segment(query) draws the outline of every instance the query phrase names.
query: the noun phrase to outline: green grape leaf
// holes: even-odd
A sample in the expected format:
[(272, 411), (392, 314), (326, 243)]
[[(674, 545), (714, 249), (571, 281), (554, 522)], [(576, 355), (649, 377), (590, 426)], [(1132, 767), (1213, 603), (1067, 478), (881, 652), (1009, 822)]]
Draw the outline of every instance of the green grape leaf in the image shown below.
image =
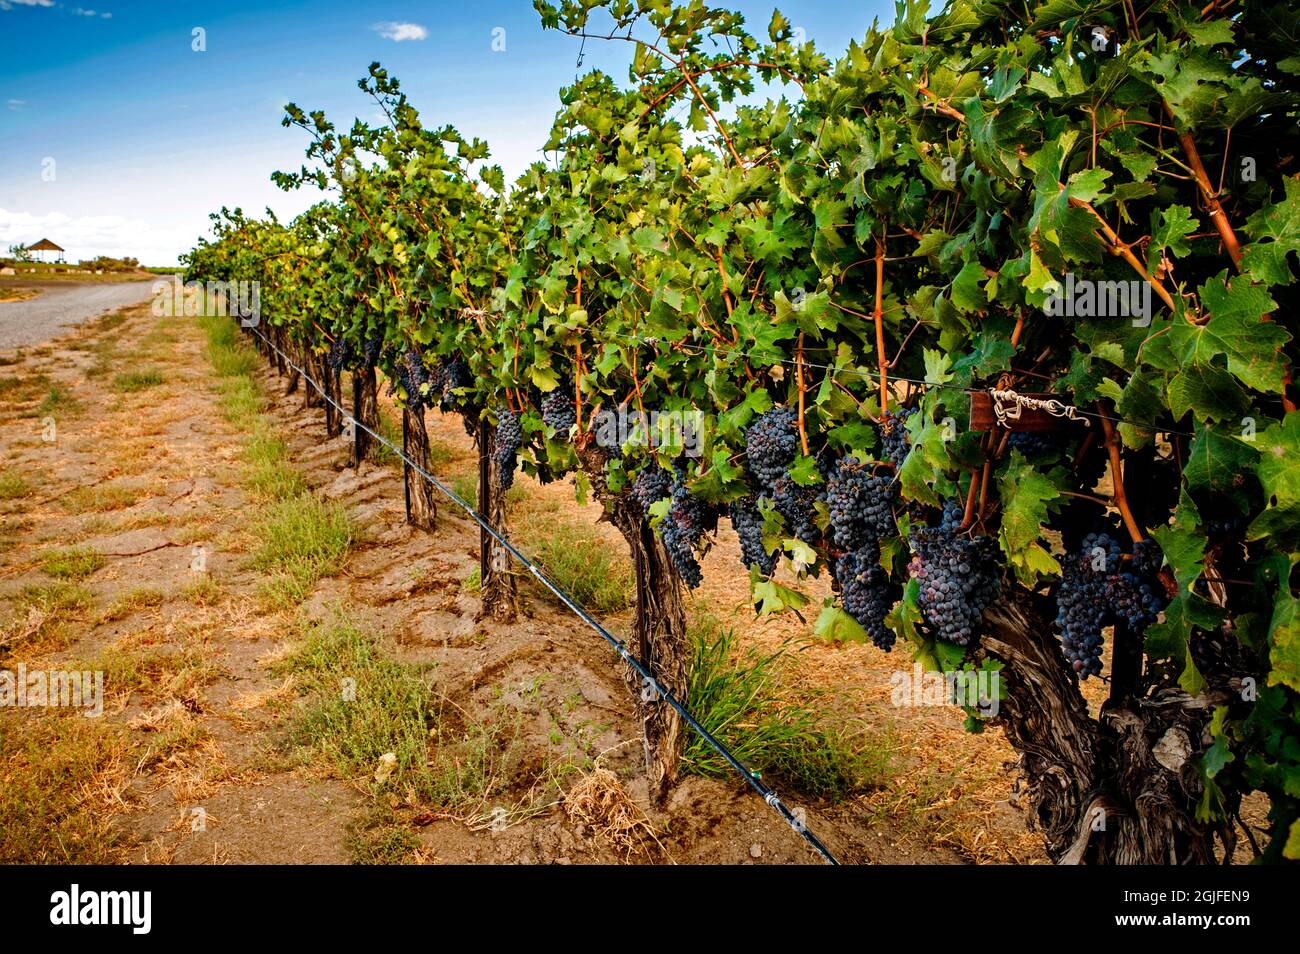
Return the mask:
[(813, 632), (819, 638), (832, 643), (840, 643), (851, 642), (864, 644), (870, 641), (866, 631), (856, 619), (835, 604), (833, 599), (827, 599), (814, 625)]
[(1051, 512), (1059, 507), (1060, 489), (1050, 476), (1041, 472), (1017, 450), (1013, 450), (1009, 462), (998, 477), (998, 488), (1003, 507), (1003, 515), (999, 533), (999, 542), (1012, 570), (1024, 585), (1033, 587), (1041, 575), (1057, 576), (1061, 571), (1060, 564), (1044, 545), (1044, 525), (1048, 522)]

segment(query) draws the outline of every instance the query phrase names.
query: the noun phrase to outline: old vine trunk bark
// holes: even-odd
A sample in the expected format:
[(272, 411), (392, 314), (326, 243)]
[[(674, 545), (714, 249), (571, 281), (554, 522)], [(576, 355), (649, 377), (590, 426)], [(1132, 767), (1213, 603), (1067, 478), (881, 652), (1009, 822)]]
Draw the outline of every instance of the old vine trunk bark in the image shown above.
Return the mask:
[(352, 373), (352, 417), (360, 426), (354, 426), (349, 466), (355, 468), (364, 460), (374, 460), (378, 447), (377, 442), (366, 429), (379, 433), (378, 393), (375, 368), (355, 369)]
[[(618, 529), (628, 545), (635, 565), (636, 601), (633, 634), (629, 647), (662, 687), (683, 704), (688, 705), (688, 662), (690, 655), (681, 580), (660, 538), (642, 519), (639, 508), (626, 491), (611, 495), (604, 480), (605, 454), (592, 444), (579, 448), (580, 459), (596, 495), (605, 504), (605, 515)], [(680, 715), (629, 669), (627, 680), (636, 697), (638, 718), (642, 721), (646, 763), (652, 799), (663, 802), (677, 778), (683, 743), (683, 725)]]
[[(288, 362), (288, 380), (285, 387), (284, 396), (292, 395), (298, 389), (300, 381), (300, 373), (298, 368), (302, 366), (302, 353), (300, 352), (298, 356), (298, 360)], [(288, 354), (292, 355), (291, 346), (287, 339), (282, 346)]]
[(336, 373), (329, 367), (327, 362), (321, 361), (320, 368), (322, 375), (320, 382), (325, 393), (321, 398), (325, 413), (325, 421), (327, 437), (332, 438), (338, 435), (341, 423), (337, 414), (335, 405), (331, 401), (337, 400)]
[(1201, 750), (1201, 736), (1215, 706), (1235, 699), (1225, 686), (1195, 697), (1167, 689), (1151, 696), (1108, 701), (1098, 720), (1091, 717), (1074, 677), (1063, 666), (1050, 621), (1034, 595), (1018, 590), (1005, 595), (986, 611), (982, 653), (1001, 662), (1002, 697), (996, 721), (1019, 754), (1022, 777), (1019, 796), (1027, 802), (1030, 824), (1043, 833), (1050, 856), (1060, 864), (1189, 864), (1214, 862), (1216, 835), (1230, 852), (1234, 840), (1230, 827), (1205, 825), (1194, 818), (1202, 787), (1193, 756)]
[[(303, 359), (302, 366), (307, 376), (313, 381), (319, 383), (322, 376), (320, 372), (318, 357), (310, 346), (305, 346), (303, 350)], [(304, 381), (303, 393), (304, 397), (304, 408), (309, 409), (321, 406), (322, 401), (315, 385), (308, 381)]]
[[(406, 498), (406, 510), (408, 523), (426, 530), (432, 530), (436, 521), (436, 503), (433, 486), (415, 470), (404, 462), (403, 467)], [(429, 443), (423, 411), (416, 413), (403, 409), (403, 449), (407, 457), (427, 472), (429, 468)]]
[[(480, 530), (480, 565), (481, 605), (479, 619), (488, 619), (506, 625), (518, 619), (518, 600), (517, 581), (512, 569), (508, 551), (484, 530)], [(492, 526), (504, 535), (507, 531), (506, 494), (500, 491), (498, 469), (492, 459), (493, 439), (493, 428), (485, 421), (478, 427), (477, 438), (480, 456), (478, 509)]]

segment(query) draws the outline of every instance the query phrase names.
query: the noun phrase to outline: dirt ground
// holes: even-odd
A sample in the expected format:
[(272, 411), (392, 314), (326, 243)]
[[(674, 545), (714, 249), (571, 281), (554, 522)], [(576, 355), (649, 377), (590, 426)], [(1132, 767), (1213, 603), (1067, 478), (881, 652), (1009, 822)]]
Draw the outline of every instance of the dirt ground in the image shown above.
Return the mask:
[[(244, 435), (223, 416), (202, 330), (189, 319), (157, 319), (137, 305), (3, 362), (0, 386), (0, 668), (103, 668), (107, 673), (103, 719), (32, 709), (0, 709), (0, 751), (17, 752), (28, 735), (49, 729), (54, 740), (80, 737), (82, 719), (107, 738), (93, 771), (76, 776), (65, 808), (51, 807), (51, 838), (33, 836), (28, 860), (86, 859), (142, 863), (342, 863), (354, 859), (358, 820), (380, 807), (405, 838), (397, 860), (437, 863), (816, 863), (816, 856), (769, 808), (735, 782), (686, 777), (662, 810), (648, 805), (636, 724), (619, 660), (597, 636), (543, 594), (526, 588), (526, 615), (510, 628), (475, 622), (478, 598), (465, 583), (477, 566), (478, 527), (442, 505), (435, 533), (405, 525), (400, 470), (389, 464), (346, 467), (347, 444), (326, 438), (322, 416), (263, 364), (255, 375), (276, 434), (287, 444), (293, 466), (321, 499), (343, 506), (355, 531), (346, 561), (294, 607), (267, 606), (249, 528), (264, 506), (247, 488)], [(840, 859), (850, 863), (1044, 862), (1046, 857), (1011, 803), (1014, 753), (996, 730), (970, 737), (955, 707), (894, 707), (889, 678), (912, 667), (907, 653), (819, 644), (796, 618), (755, 619), (734, 536), (725, 529), (706, 560), (704, 586), (690, 597), (690, 613), (734, 626), (743, 644), (771, 650), (793, 637), (802, 643), (789, 691), (826, 694), (834, 716), (881, 752), (884, 762), (871, 788), (834, 803), (782, 792)], [(474, 726), (511, 721), (510, 743), (537, 780), (497, 824), (492, 803), (457, 812), (433, 812), (408, 792), (377, 796), (368, 772), (349, 776), (285, 754), (285, 732), (298, 704), (294, 676), (282, 668), (309, 626), (344, 610), (398, 662), (427, 668), (435, 692)], [(621, 843), (564, 805), (583, 785), (624, 793), (638, 836)], [(560, 507), (592, 525), (592, 539), (624, 553), (612, 528), (593, 526), (600, 509), (576, 505), (571, 485), (540, 486), (523, 477), (520, 509)], [(433, 416), (430, 430), (444, 451), (440, 473), (470, 472), (475, 454), (458, 419)], [(37, 756), (0, 756), (0, 801), (20, 798), (24, 776)], [(67, 828), (67, 813), (89, 816), (88, 828)], [(626, 612), (605, 620), (615, 633), (627, 630)]]

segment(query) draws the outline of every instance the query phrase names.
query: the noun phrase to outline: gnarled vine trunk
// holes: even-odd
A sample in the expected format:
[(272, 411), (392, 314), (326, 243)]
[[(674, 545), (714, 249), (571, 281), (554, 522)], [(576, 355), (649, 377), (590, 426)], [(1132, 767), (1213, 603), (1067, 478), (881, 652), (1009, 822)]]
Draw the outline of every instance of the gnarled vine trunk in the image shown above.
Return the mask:
[(326, 388), (329, 399), (326, 403), (327, 415), (327, 433), (330, 438), (338, 438), (342, 435), (346, 415), (343, 409), (342, 384), (342, 374), (341, 370), (330, 369), (327, 361), (324, 365), (326, 378)]
[(322, 380), (319, 360), (314, 350), (309, 346), (304, 346), (302, 353), (302, 366), (306, 375), (311, 381), (304, 381), (303, 395), (304, 399), (304, 409), (319, 408), (323, 402), (316, 387), (312, 382), (319, 384)]
[(1194, 757), (1203, 750), (1202, 735), (1215, 706), (1237, 699), (1224, 686), (1193, 697), (1174, 689), (1109, 700), (1097, 719), (1091, 717), (1074, 678), (1063, 665), (1050, 622), (1034, 595), (1019, 589), (1005, 594), (986, 611), (981, 653), (1001, 662), (1002, 697), (996, 721), (1020, 756), (1021, 788), (1018, 794), (1026, 803), (1031, 826), (1044, 834), (1048, 853), (1057, 863), (1140, 864), (1214, 863), (1216, 836), (1230, 852), (1234, 837), (1229, 826), (1201, 823), (1194, 816), (1202, 788)]
[[(428, 530), (433, 529), (436, 521), (436, 510), (435, 489), (422, 475), (404, 461), (403, 468), (407, 522), (412, 525)], [(403, 409), (403, 449), (406, 457), (428, 473), (429, 467), (429, 441), (423, 411), (413, 413), (407, 409)]]
[[(626, 491), (611, 495), (604, 479), (605, 454), (592, 444), (579, 448), (580, 460), (596, 495), (605, 506), (605, 515), (618, 529), (628, 545), (633, 559), (636, 584), (636, 601), (633, 634), (629, 647), (662, 687), (684, 705), (688, 705), (688, 666), (690, 652), (681, 580), (661, 540), (642, 518), (639, 508)], [(662, 802), (676, 781), (683, 744), (683, 724), (679, 714), (629, 668), (627, 680), (636, 697), (638, 718), (642, 721), (646, 763), (651, 797)]]
[[(501, 624), (514, 623), (518, 617), (518, 590), (508, 551), (485, 530), (480, 530), (480, 579), (481, 605), (479, 619), (488, 619)], [(506, 494), (500, 490), (500, 476), (493, 458), (493, 428), (485, 421), (479, 425), (477, 433), (479, 452), (479, 491), (478, 508), (489, 524), (504, 535), (507, 530)]]
[(379, 433), (378, 391), (375, 368), (355, 369), (352, 373), (352, 415), (355, 422), (349, 462), (349, 466), (355, 468), (364, 460), (373, 460), (379, 445), (369, 432)]

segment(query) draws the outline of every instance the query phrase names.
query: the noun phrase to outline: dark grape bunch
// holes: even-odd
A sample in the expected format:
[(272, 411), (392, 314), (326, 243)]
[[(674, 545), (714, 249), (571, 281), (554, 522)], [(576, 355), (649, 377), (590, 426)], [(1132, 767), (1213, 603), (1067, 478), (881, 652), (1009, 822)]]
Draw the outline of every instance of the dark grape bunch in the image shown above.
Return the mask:
[(517, 453), (522, 441), (522, 428), (518, 416), (508, 408), (500, 412), (493, 445), (492, 454), (497, 470), (499, 488), (503, 491), (508, 490), (513, 484), (514, 475), (517, 464)]
[(1135, 545), (1130, 559), (1125, 562), (1123, 547), (1111, 533), (1099, 532), (1085, 535), (1078, 551), (1064, 559), (1062, 577), (1057, 594), (1057, 620), (1064, 657), (1081, 679), (1100, 674), (1104, 627), (1110, 623), (1120, 623), (1139, 634), (1156, 621), (1166, 601), (1156, 575), (1160, 567), (1161, 555), (1154, 541), (1146, 540)]
[(327, 356), (327, 365), (330, 370), (337, 373), (341, 371), (351, 363), (352, 357), (351, 349), (345, 337), (340, 333), (333, 341)]
[(1202, 530), (1208, 537), (1233, 536), (1239, 535), (1241, 531), (1245, 529), (1247, 523), (1246, 519), (1239, 514), (1218, 512), (1202, 521)]
[(670, 495), (672, 481), (670, 474), (653, 461), (642, 469), (633, 482), (630, 491), (633, 498), (640, 507), (643, 518), (648, 518), (651, 506)]
[(668, 513), (660, 525), (660, 533), (671, 560), (689, 588), (696, 588), (702, 583), (702, 572), (694, 553), (694, 548), (704, 534), (706, 513), (702, 502), (690, 493), (680, 472), (673, 480), (670, 491), (671, 503)]
[(836, 561), (835, 576), (840, 588), (844, 609), (865, 629), (875, 646), (885, 651), (891, 651), (896, 638), (894, 631), (886, 625), (885, 617), (901, 595), (902, 589), (891, 582), (888, 572), (880, 564), (879, 544), (873, 540), (860, 548), (846, 553)]
[(763, 413), (746, 431), (745, 439), (747, 459), (750, 470), (763, 486), (770, 489), (784, 475), (798, 453), (798, 441), (795, 412), (788, 407), (777, 406)]
[(383, 336), (379, 333), (375, 333), (366, 339), (363, 349), (363, 364), (366, 369), (372, 369), (377, 365), (383, 349)]
[(395, 380), (389, 387), (389, 394), (394, 394), (399, 383), (406, 395), (406, 405), (411, 412), (418, 413), (428, 406), (423, 386), (430, 382), (430, 375), (419, 352), (413, 348), (396, 357), (394, 364)]
[(997, 546), (993, 538), (986, 536), (968, 538), (960, 530), (964, 512), (959, 504), (950, 500), (945, 506), (940, 524), (936, 527), (919, 526), (912, 529), (910, 540), (914, 556), (908, 570), (920, 582), (919, 601), (926, 623), (938, 638), (963, 646), (970, 645), (976, 636), (978, 625), (984, 610), (995, 597), (999, 588)]
[(1014, 432), (1009, 435), (1007, 445), (1009, 450), (1019, 450), (1026, 458), (1042, 457), (1057, 453), (1062, 449), (1059, 440), (1050, 432), (1044, 433), (1024, 431), (1025, 432)]
[(763, 576), (770, 576), (776, 567), (776, 555), (767, 553), (762, 542), (763, 519), (755, 497), (749, 496), (734, 502), (730, 507), (729, 513), (732, 524), (739, 538), (743, 564), (747, 567), (757, 565)]
[(893, 504), (897, 496), (897, 480), (890, 475), (875, 475), (855, 457), (849, 456), (840, 461), (828, 483), (827, 498), (833, 540), (837, 546), (853, 550), (894, 532)]
[(821, 533), (816, 523), (816, 503), (823, 498), (819, 487), (807, 487), (799, 485), (790, 476), (781, 476), (773, 483), (771, 499), (776, 509), (784, 519), (789, 530), (795, 537), (810, 546), (816, 546), (820, 540)]
[(552, 392), (541, 401), (541, 414), (543, 421), (561, 435), (567, 435), (570, 430), (577, 422), (575, 406), (575, 397), (563, 387)]
[(456, 405), (457, 401), (456, 390), (469, 387), (472, 383), (472, 378), (466, 364), (461, 359), (457, 358), (443, 364), (439, 367), (433, 389), (440, 395), (440, 408), (444, 411), (452, 410)]
[(881, 426), (881, 440), (883, 457), (892, 463), (896, 469), (901, 467), (910, 449), (910, 439), (906, 429), (907, 422), (916, 411), (915, 407), (896, 410), (888, 410), (882, 415)]

